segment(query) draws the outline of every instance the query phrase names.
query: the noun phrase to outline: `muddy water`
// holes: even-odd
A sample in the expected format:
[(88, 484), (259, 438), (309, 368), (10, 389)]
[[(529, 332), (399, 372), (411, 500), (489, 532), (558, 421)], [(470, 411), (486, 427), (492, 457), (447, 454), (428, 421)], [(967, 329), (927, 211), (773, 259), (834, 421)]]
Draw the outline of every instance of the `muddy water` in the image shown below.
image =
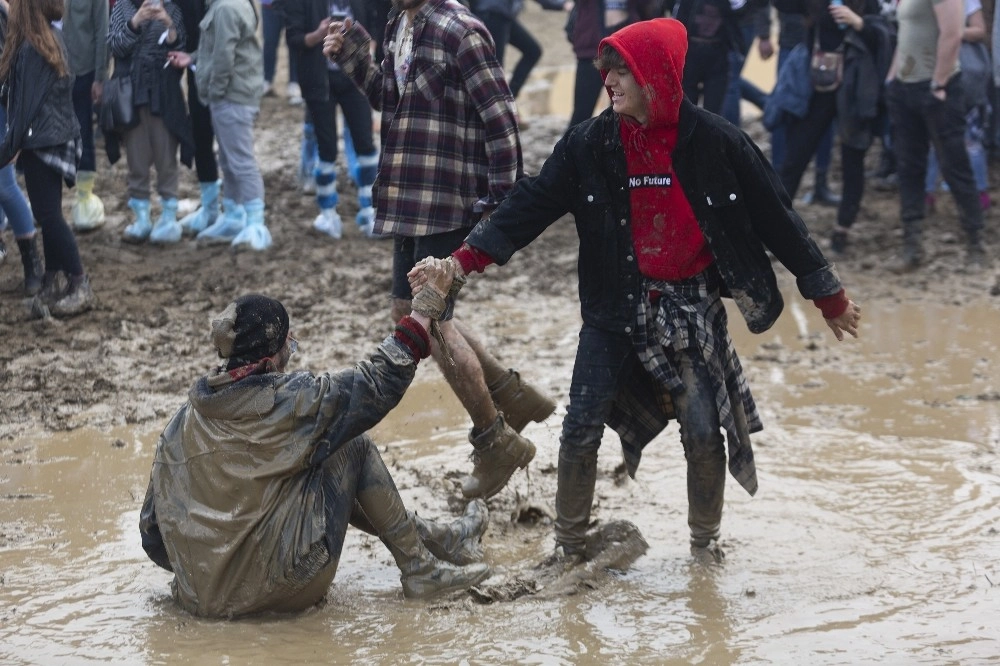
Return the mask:
[[(990, 307), (868, 309), (866, 337), (842, 351), (824, 342), (813, 312), (800, 311), (794, 302), (771, 333), (753, 338), (732, 326), (768, 428), (755, 439), (762, 491), (752, 500), (731, 482), (723, 528), (728, 561), (719, 569), (696, 565), (687, 554), (681, 458), (673, 429), (652, 444), (635, 481), (619, 487), (608, 476), (619, 459), (611, 443), (602, 449), (596, 518), (630, 517), (652, 546), (632, 571), (587, 594), (561, 599), (491, 605), (403, 602), (394, 568), (380, 543), (352, 532), (328, 604), (292, 619), (222, 622), (198, 620), (176, 610), (168, 596), (169, 575), (147, 562), (136, 538), (137, 513), (145, 487), (156, 432), (81, 432), (4, 444), (0, 450), (0, 664), (248, 664), (315, 663), (760, 664), (995, 664), (1000, 651), (1000, 404), (997, 371), (1000, 312)], [(465, 423), (455, 401), (431, 371), (376, 433), (390, 459), (406, 465), (454, 467)], [(513, 576), (552, 547), (549, 529), (506, 525), (486, 552), (499, 577)], [(559, 419), (528, 429), (539, 448), (536, 470), (555, 461)], [(408, 502), (439, 512), (440, 500), (403, 475), (400, 486)], [(527, 495), (551, 492), (539, 472), (516, 477), (514, 489)], [(553, 327), (549, 359), (572, 342), (572, 336)], [(569, 368), (562, 366), (550, 386), (564, 389)]]

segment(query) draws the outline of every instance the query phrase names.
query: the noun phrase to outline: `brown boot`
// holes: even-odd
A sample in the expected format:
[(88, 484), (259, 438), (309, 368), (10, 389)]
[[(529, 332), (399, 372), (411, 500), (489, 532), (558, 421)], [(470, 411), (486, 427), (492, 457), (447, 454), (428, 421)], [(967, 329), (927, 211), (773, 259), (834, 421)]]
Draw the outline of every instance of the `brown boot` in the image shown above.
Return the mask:
[(488, 526), (488, 511), (485, 501), (477, 499), (469, 503), (464, 516), (446, 525), (436, 521), (425, 520), (414, 513), (411, 514), (422, 541), (434, 557), (459, 566), (481, 561), (484, 557), (480, 541)]
[(556, 410), (555, 402), (521, 379), (519, 373), (510, 368), (506, 373), (488, 387), (492, 398), (497, 408), (503, 415), (508, 425), (516, 432), (520, 433), (529, 421), (542, 422)]
[(32, 237), (17, 239), (17, 244), (20, 252), (24, 275), (24, 293), (28, 296), (35, 296), (41, 290), (44, 271), (41, 254), (38, 247), (38, 236), (36, 232)]
[(474, 468), (471, 474), (462, 481), (462, 493), (467, 498), (490, 498), (502, 489), (516, 470), (527, 466), (535, 456), (535, 446), (512, 429), (500, 414), (488, 429), (477, 435), (474, 429), (470, 432), (470, 441), (475, 449), (473, 454)]
[(383, 535), (382, 539), (392, 554), (401, 572), (401, 580), (404, 596), (409, 599), (422, 599), (445, 593), (467, 589), (488, 577), (490, 573), (489, 567), (483, 563), (476, 563), (465, 566), (456, 566), (440, 560), (433, 556), (421, 540), (414, 521), (409, 517), (395, 529)]

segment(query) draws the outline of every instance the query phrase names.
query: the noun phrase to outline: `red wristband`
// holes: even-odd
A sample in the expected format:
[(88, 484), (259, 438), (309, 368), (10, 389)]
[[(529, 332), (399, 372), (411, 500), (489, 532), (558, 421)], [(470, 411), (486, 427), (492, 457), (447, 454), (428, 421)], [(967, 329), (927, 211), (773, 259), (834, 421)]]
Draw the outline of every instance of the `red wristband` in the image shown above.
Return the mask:
[(430, 353), (430, 339), (428, 334), (422, 325), (410, 316), (406, 315), (397, 324), (394, 331), (394, 335), (395, 339), (404, 345), (411, 353), (415, 359), (420, 360), (428, 357)]
[(474, 272), (481, 273), (489, 266), (496, 262), (484, 251), (464, 243), (461, 247), (451, 255), (459, 264), (466, 275)]
[(825, 319), (835, 319), (845, 312), (849, 303), (845, 290), (841, 289), (840, 291), (832, 295), (813, 300), (816, 307), (820, 309)]

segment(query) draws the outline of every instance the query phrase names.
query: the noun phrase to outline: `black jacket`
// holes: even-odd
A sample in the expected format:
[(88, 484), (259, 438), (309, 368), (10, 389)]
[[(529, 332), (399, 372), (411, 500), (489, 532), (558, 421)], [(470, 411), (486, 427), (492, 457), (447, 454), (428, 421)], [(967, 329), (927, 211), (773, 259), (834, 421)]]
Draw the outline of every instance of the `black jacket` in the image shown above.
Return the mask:
[[(298, 77), (303, 99), (314, 101), (324, 101), (329, 99), (329, 85), (327, 59), (322, 52), (322, 41), (308, 49), (305, 44), (305, 36), (316, 29), (320, 22), (329, 15), (330, 3), (326, 0), (275, 0), (272, 7), (283, 15), (286, 31), (286, 37), (291, 57), (297, 57)], [(350, 4), (353, 16), (366, 30), (370, 27), (364, 24), (368, 21), (370, 9), (367, 5), (367, 0), (351, 0)]]
[[(63, 145), (72, 141), (80, 135), (80, 129), (72, 103), (72, 91), (74, 79), (71, 75), (59, 76), (56, 71), (28, 42), (21, 45), (5, 85), (8, 95), (7, 101), (8, 131), (0, 147), (0, 166), (5, 165), (11, 161), (19, 150), (31, 150)], [(61, 44), (61, 36), (56, 32)]]
[[(733, 297), (752, 332), (765, 332), (782, 312), (783, 302), (767, 250), (795, 275), (800, 293), (809, 300), (836, 294), (842, 288), (834, 266), (827, 262), (792, 205), (772, 167), (749, 137), (727, 121), (696, 106), (685, 98), (680, 109), (678, 141), (672, 157), (675, 172), (710, 248), (728, 296)], [(574, 127), (559, 141), (538, 176), (520, 180), (510, 196), (469, 234), (467, 241), (502, 265), (567, 212), (574, 215), (580, 242), (578, 269), (583, 322), (607, 330), (630, 333), (642, 281), (634, 257), (625, 156), (616, 115), (609, 108), (597, 117)]]

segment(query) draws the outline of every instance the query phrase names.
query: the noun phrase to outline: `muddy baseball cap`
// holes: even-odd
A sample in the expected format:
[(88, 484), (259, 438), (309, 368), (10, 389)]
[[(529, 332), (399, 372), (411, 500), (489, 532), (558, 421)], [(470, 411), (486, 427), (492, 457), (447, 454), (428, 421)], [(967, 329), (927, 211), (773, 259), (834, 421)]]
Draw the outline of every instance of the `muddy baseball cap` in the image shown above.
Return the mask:
[(283, 305), (277, 300), (258, 294), (248, 294), (240, 297), (228, 305), (225, 310), (211, 321), (211, 339), (221, 359), (228, 359), (227, 369), (246, 365), (277, 354), (285, 343), (289, 330), (289, 317)]

